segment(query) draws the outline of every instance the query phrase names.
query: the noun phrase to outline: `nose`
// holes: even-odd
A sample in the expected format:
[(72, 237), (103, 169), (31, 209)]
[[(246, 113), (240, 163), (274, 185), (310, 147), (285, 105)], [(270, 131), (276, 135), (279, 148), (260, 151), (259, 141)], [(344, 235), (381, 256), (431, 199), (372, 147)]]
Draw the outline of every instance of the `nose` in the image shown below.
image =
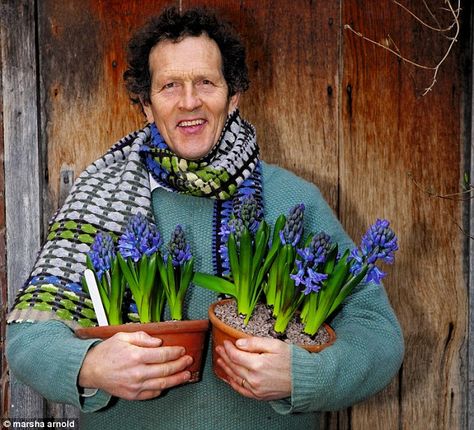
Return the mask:
[(197, 90), (193, 84), (190, 83), (186, 85), (185, 84), (182, 92), (179, 105), (180, 109), (188, 111), (193, 111), (200, 107), (202, 103), (201, 99)]

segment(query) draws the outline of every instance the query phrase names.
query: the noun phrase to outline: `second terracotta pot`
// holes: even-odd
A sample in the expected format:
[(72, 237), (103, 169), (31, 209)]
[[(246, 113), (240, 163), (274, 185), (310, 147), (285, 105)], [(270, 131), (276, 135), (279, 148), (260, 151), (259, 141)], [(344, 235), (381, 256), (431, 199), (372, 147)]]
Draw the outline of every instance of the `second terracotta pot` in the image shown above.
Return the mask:
[(191, 378), (188, 382), (196, 382), (200, 380), (202, 364), (202, 356), (209, 325), (209, 320), (187, 320), (185, 321), (169, 321), (154, 323), (134, 323), (111, 326), (102, 326), (83, 328), (79, 328), (74, 331), (79, 338), (88, 339), (94, 338), (103, 339), (107, 339), (115, 334), (119, 332), (132, 332), (143, 331), (154, 337), (162, 339), (162, 346), (183, 346), (187, 354), (193, 357), (193, 363), (188, 369), (191, 373)]
[[(234, 328), (224, 323), (216, 316), (214, 311), (215, 307), (227, 302), (234, 301), (234, 299), (227, 299), (213, 303), (209, 308), (208, 313), (212, 328), (212, 352), (213, 370), (217, 377), (224, 381), (228, 381), (227, 373), (216, 363), (219, 356), (215, 350), (216, 346), (223, 345), (225, 340), (229, 340), (234, 344), (237, 339), (250, 337), (252, 336)], [(313, 345), (309, 346), (303, 345), (298, 345), (311, 352), (319, 352), (334, 343), (336, 339), (336, 335), (333, 329), (329, 325), (325, 324), (324, 325), (329, 335), (329, 341), (320, 345)]]

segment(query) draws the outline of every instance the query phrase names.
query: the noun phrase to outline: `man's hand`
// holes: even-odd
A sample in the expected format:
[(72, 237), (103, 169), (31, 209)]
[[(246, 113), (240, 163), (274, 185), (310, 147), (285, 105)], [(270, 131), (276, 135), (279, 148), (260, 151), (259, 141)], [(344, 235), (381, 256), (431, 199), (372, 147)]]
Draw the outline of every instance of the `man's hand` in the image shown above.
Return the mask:
[(257, 337), (251, 337), (237, 340), (235, 347), (230, 341), (224, 341), (224, 347), (218, 346), (216, 350), (220, 356), (218, 363), (229, 376), (230, 384), (235, 391), (247, 397), (260, 400), (274, 400), (289, 397), (291, 393), (290, 346), (280, 340)]
[(162, 341), (143, 332), (118, 333), (90, 349), (85, 358), (80, 372), (78, 381), (79, 385), (85, 388), (99, 388), (115, 396), (129, 400), (144, 400), (159, 396), (163, 390), (184, 383), (190, 379), (191, 373), (185, 370), (192, 362), (192, 357), (186, 355), (183, 347), (176, 346), (162, 347)]

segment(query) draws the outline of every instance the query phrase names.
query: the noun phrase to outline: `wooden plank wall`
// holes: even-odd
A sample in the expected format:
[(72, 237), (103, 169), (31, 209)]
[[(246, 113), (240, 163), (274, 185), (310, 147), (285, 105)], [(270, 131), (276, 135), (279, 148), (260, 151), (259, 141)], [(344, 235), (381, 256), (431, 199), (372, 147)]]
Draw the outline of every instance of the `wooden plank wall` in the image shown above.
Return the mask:
[[(444, 194), (458, 193), (461, 175), (462, 98), (463, 84), (460, 72), (460, 45), (448, 58), (433, 90), (425, 97), (419, 96), (429, 84), (432, 76), (407, 67), (392, 55), (345, 33), (342, 114), (341, 166), (340, 171), (341, 200), (340, 213), (343, 224), (355, 237), (361, 233), (361, 227), (378, 215), (390, 219), (400, 236), (400, 249), (395, 271), (391, 271), (386, 284), (389, 296), (403, 325), (406, 341), (406, 356), (398, 380), (376, 398), (352, 409), (352, 426), (356, 428), (396, 428), (456, 429), (465, 427), (465, 381), (467, 322), (467, 293), (462, 264), (463, 238), (456, 223), (462, 225), (460, 203), (431, 197), (415, 186), (415, 181), (425, 189)], [(378, 12), (358, 2), (344, 2), (343, 21), (375, 40), (385, 42), (389, 33), (403, 55), (421, 64), (433, 64), (442, 57), (449, 42), (438, 34), (424, 30), (400, 8), (389, 2), (381, 2)], [(403, 2), (427, 22), (430, 18), (422, 2)], [(447, 24), (439, 10), (441, 3), (430, 1), (430, 5), (437, 5), (438, 16)], [(370, 413), (381, 405), (385, 408), (382, 415)]]
[[(2, 56), (4, 131), (6, 189), (18, 180), (17, 159), (11, 157), (15, 150), (27, 150), (34, 167), (17, 185), (32, 202), (25, 219), (18, 217), (22, 195), (11, 195), (7, 202), (7, 231), (23, 231), (28, 238), (28, 259), (15, 251), (23, 238), (8, 236), (8, 298), (10, 304), (27, 270), (40, 232), (69, 189), (73, 177), (121, 136), (143, 124), (143, 118), (128, 101), (121, 80), (125, 65), (124, 46), (131, 32), (151, 14), (170, 4), (185, 8), (205, 4), (216, 8), (236, 25), (247, 44), (251, 87), (241, 103), (243, 115), (255, 124), (264, 159), (283, 166), (316, 183), (356, 241), (376, 217), (388, 217), (399, 234), (401, 249), (384, 285), (402, 325), (406, 341), (406, 356), (401, 372), (387, 388), (368, 401), (347, 410), (322, 416), (324, 429), (467, 429), (467, 388), (468, 296), (463, 264), (466, 241), (457, 226), (463, 224), (461, 203), (429, 196), (422, 188), (445, 194), (459, 191), (467, 126), (468, 77), (462, 73), (468, 55), (471, 5), (463, 4), (461, 39), (441, 68), (436, 85), (426, 97), (420, 97), (421, 90), (429, 84), (431, 76), (405, 64), (391, 54), (343, 29), (345, 23), (384, 45), (390, 36), (404, 55), (422, 64), (435, 64), (446, 48), (446, 41), (434, 32), (425, 31), (407, 12), (389, 0), (374, 2), (359, 0), (231, 0), (122, 1), (110, 0), (55, 0), (29, 1), (3, 0), (2, 5)], [(12, 389), (12, 413), (19, 417), (34, 416), (39, 409), (52, 416), (74, 416), (74, 410), (45, 402), (23, 387), (21, 394)], [(403, 3), (425, 20), (432, 19), (421, 1), (407, 0)], [(28, 113), (28, 127), (6, 109), (8, 104)], [(428, 1), (443, 24), (442, 0)], [(32, 100), (20, 91), (32, 78), (36, 81), (28, 94), (37, 94)], [(2, 273), (2, 208), (0, 204), (0, 278)], [(25, 82), (13, 74), (20, 70), (29, 72)], [(0, 305), (6, 302), (6, 289), (3, 283)], [(33, 104), (28, 108), (19, 107), (26, 100)], [(35, 114), (36, 96), (40, 110)], [(37, 73), (30, 67), (37, 64)]]
[[(4, 333), (5, 306), (12, 305), (16, 288), (20, 287), (25, 280), (34, 261), (41, 239), (41, 209), (40, 188), (41, 180), (37, 123), (38, 115), (37, 105), (36, 46), (35, 42), (36, 26), (34, 2), (25, 1), (3, 2), (1, 6), (1, 47), (2, 69), (4, 161), (5, 165), (5, 198), (7, 259), (8, 301), (3, 302), (5, 290), (2, 294), (2, 337)], [(11, 377), (10, 381), (11, 407), (13, 413), (16, 405), (21, 405), (22, 417), (37, 417), (43, 415), (43, 401), (28, 388)], [(16, 31), (6, 26), (5, 23), (15, 23)], [(7, 380), (2, 378), (2, 391), (6, 386)]]

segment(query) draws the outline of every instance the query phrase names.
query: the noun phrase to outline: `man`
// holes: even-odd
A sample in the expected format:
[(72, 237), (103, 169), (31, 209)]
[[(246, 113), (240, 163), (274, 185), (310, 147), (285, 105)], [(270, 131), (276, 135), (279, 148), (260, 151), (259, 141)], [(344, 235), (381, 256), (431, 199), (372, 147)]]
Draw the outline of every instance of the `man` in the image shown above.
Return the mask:
[[(174, 9), (167, 9), (137, 33), (129, 44), (129, 67), (124, 77), (133, 99), (140, 103), (150, 125), (124, 138), (82, 174), (58, 215), (28, 284), (31, 289), (21, 291), (9, 321), (7, 354), (12, 372), (47, 398), (81, 407), (81, 428), (100, 429), (132, 428), (195, 429), (300, 429), (315, 428), (319, 420), (311, 412), (343, 408), (363, 399), (384, 387), (398, 370), (403, 355), (403, 341), (399, 326), (382, 287), (371, 284), (361, 286), (344, 305), (344, 311), (332, 322), (338, 337), (336, 344), (319, 354), (312, 354), (278, 340), (253, 337), (236, 345), (228, 344), (218, 350), (221, 365), (230, 378), (230, 388), (212, 376), (209, 354), (200, 383), (181, 385), (191, 377), (187, 369), (192, 360), (181, 347), (161, 347), (161, 341), (143, 333), (119, 334), (103, 342), (78, 340), (71, 330), (84, 315), (85, 294), (77, 289), (88, 248), (76, 233), (86, 228), (118, 234), (123, 231), (126, 215), (142, 212), (153, 220), (166, 238), (177, 223), (184, 225), (190, 234), (197, 270), (205, 272), (223, 271), (217, 254), (218, 226), (228, 218), (227, 206), (238, 204), (243, 195), (254, 194), (262, 212), (270, 223), (296, 203), (305, 202), (307, 231), (327, 231), (343, 249), (353, 245), (314, 186), (288, 172), (259, 160), (255, 131), (238, 113), (239, 98), (248, 86), (244, 49), (230, 28), (204, 10), (190, 10), (181, 14)], [(208, 305), (217, 299), (212, 292), (192, 287), (186, 302), (186, 313), (190, 319), (206, 317)], [(61, 300), (51, 301), (41, 293), (46, 285), (52, 285), (58, 298), (75, 293), (76, 308), (70, 315), (61, 308)], [(204, 170), (214, 172), (202, 179)], [(61, 235), (62, 228), (72, 233)], [(76, 223), (73, 232), (69, 221)]]

